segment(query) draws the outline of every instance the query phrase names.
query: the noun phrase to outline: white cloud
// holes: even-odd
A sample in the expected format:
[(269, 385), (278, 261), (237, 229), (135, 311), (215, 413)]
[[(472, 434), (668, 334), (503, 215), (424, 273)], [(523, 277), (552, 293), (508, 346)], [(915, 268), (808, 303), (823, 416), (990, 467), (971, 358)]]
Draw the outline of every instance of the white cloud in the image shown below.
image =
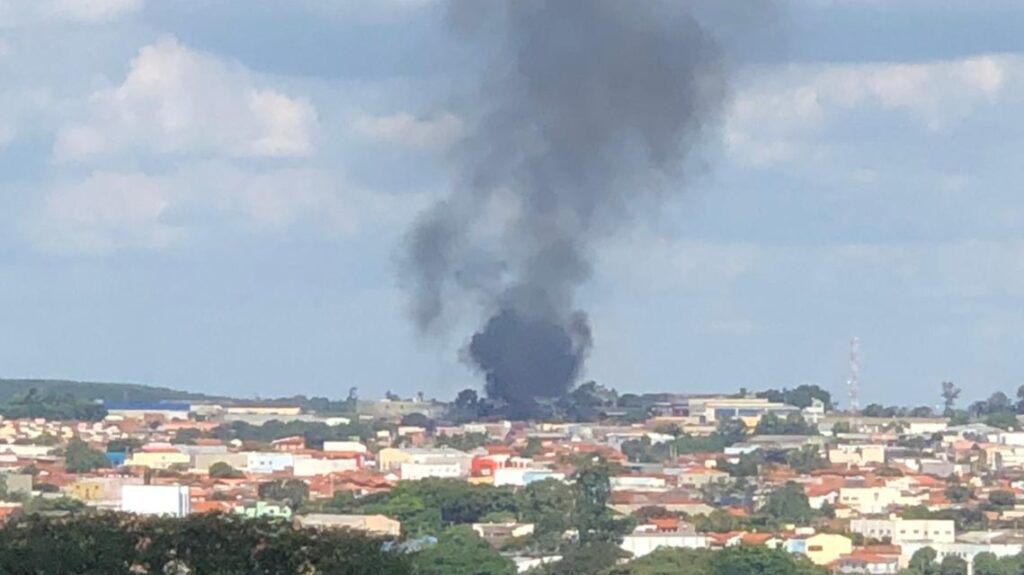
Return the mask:
[(726, 123), (725, 140), (729, 150), (742, 164), (761, 165), (798, 159), (812, 159), (822, 152), (810, 144), (815, 136), (840, 114), (862, 108), (906, 114), (930, 131), (938, 131), (984, 107), (996, 104), (1012, 82), (1017, 81), (1024, 66), (1024, 59), (1009, 55), (986, 55), (962, 59), (910, 64), (903, 63), (804, 65), (760, 70), (749, 77), (738, 92)]
[(308, 100), (291, 97), (258, 85), (257, 79), (246, 69), (225, 62), (211, 55), (192, 50), (170, 38), (140, 49), (122, 85), (93, 93), (87, 119), (65, 126), (58, 134), (53, 155), (59, 161), (81, 160), (122, 153), (189, 154), (228, 157), (293, 157), (311, 155), (317, 120), (316, 110)]
[(353, 121), (353, 129), (358, 133), (374, 141), (390, 144), (428, 150), (441, 150), (449, 147), (461, 137), (463, 132), (463, 124), (459, 118), (449, 113), (430, 118), (418, 118), (405, 112), (392, 115), (383, 116), (361, 115)]
[(125, 249), (155, 249), (169, 246), (183, 239), (183, 230), (165, 221), (171, 204), (169, 198), (170, 190), (157, 180), (138, 174), (124, 174), (95, 172), (83, 181), (57, 184), (47, 196), (41, 218), (31, 230), (37, 244), (44, 249), (62, 253), (102, 254)]
[(53, 186), (47, 193), (40, 213), (30, 228), (30, 239), (41, 249), (54, 252), (102, 255), (121, 251), (165, 249), (186, 242), (194, 232), (217, 233), (216, 228), (204, 228), (213, 220), (219, 229), (234, 216), (255, 233), (274, 233), (300, 224), (312, 227), (327, 236), (348, 236), (360, 232), (363, 220), (392, 229), (402, 229), (426, 203), (426, 196), (418, 194), (395, 196), (373, 192), (345, 184), (337, 174), (311, 168), (281, 168), (257, 170), (228, 161), (195, 162), (168, 173), (150, 175), (140, 172), (95, 172), (79, 182), (64, 181)]
[(224, 160), (192, 165), (166, 177), (173, 186), (182, 191), (177, 201), (201, 210), (240, 214), (258, 228), (273, 229), (285, 228), (304, 218), (314, 218), (324, 224), (329, 232), (347, 234), (357, 230), (357, 206), (351, 204), (352, 190), (339, 182), (330, 174), (311, 168), (289, 168), (258, 171), (248, 171)]

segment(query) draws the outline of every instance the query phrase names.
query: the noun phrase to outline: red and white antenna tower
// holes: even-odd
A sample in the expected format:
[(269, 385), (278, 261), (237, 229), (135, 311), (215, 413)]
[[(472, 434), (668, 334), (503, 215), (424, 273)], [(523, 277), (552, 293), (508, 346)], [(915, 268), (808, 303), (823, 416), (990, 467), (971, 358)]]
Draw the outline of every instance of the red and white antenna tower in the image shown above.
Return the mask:
[(854, 432), (856, 429), (856, 418), (860, 408), (858, 395), (859, 391), (859, 374), (860, 368), (859, 363), (860, 359), (859, 354), (859, 350), (860, 342), (858, 337), (853, 337), (850, 343), (849, 374), (847, 384), (849, 399), (850, 422)]

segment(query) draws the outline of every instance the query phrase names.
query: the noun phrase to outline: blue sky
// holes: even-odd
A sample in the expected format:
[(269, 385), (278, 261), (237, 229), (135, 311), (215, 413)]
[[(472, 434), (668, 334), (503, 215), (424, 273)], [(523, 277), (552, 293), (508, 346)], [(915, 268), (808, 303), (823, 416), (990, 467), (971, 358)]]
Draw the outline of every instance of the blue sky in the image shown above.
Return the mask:
[[(471, 95), (476, 54), (448, 39), (433, 0), (321, 1), (0, 0), (0, 375), (142, 382), (245, 396), (301, 393), (342, 396), (354, 385), (366, 396), (421, 391), (444, 398), (479, 382), (459, 360), (459, 351), (483, 316), (467, 303), (442, 335), (424, 340), (409, 323), (394, 260), (415, 214), (444, 193), (450, 175), (445, 152), (465, 133), (457, 102)], [(744, 3), (703, 3), (700, 14), (724, 42), (732, 70), (731, 97), (721, 128), (705, 141), (681, 199), (599, 246), (594, 278), (579, 295), (593, 317), (595, 344), (586, 375), (621, 390), (724, 391), (816, 383), (841, 394), (850, 336), (862, 338), (862, 402), (938, 403), (939, 381), (952, 378), (970, 398), (1024, 385), (1024, 205), (1018, 149), (1024, 141), (1024, 5), (1010, 0), (787, 0), (748, 11)]]

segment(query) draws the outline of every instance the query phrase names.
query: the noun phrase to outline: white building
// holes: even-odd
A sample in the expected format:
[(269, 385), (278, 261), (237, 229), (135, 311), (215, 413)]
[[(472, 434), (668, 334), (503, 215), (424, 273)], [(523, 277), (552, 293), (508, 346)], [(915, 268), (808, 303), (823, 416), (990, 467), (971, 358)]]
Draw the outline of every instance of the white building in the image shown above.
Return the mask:
[(463, 467), (457, 462), (442, 462), (426, 463), (404, 462), (400, 464), (400, 476), (402, 480), (417, 480), (429, 478), (459, 478), (463, 476)]
[(253, 473), (271, 473), (283, 471), (294, 466), (294, 454), (285, 452), (247, 452), (247, 458), (246, 471)]
[(297, 477), (310, 477), (350, 471), (354, 471), (359, 469), (359, 460), (355, 458), (335, 458), (329, 459), (323, 458), (301, 457), (296, 457), (294, 461), (293, 474)]
[(121, 511), (143, 515), (160, 515), (174, 517), (184, 517), (190, 513), (190, 501), (189, 490), (188, 486), (172, 485), (123, 485), (121, 492)]
[(505, 486), (510, 486), (523, 487), (537, 481), (541, 481), (547, 479), (554, 479), (560, 481), (565, 481), (565, 474), (542, 468), (520, 467), (506, 467), (504, 468), (498, 468), (494, 473), (494, 486), (498, 487)]
[(368, 453), (367, 447), (359, 441), (325, 441), (323, 445), (323, 451), (328, 452)]
[(708, 540), (705, 535), (695, 532), (692, 527), (682, 527), (678, 531), (670, 532), (659, 531), (654, 525), (641, 525), (632, 533), (624, 537), (621, 546), (623, 550), (631, 553), (635, 559), (651, 553), (660, 548), (670, 548), (703, 549), (708, 547)]
[(915, 494), (906, 492), (896, 487), (885, 486), (881, 487), (841, 487), (838, 502), (864, 515), (875, 515), (887, 512), (890, 508), (912, 506), (920, 504), (927, 500), (927, 494)]
[(853, 519), (850, 524), (850, 531), (872, 539), (889, 539), (893, 544), (900, 545), (915, 542), (928, 544), (937, 543), (954, 543), (956, 538), (955, 525), (954, 520), (909, 520), (898, 518), (892, 519)]

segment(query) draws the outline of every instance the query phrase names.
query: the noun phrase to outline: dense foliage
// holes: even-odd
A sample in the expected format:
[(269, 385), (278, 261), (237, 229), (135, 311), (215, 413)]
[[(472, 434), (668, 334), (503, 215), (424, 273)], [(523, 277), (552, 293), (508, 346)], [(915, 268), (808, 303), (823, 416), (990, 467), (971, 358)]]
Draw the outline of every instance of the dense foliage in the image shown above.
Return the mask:
[(301, 507), (309, 498), (309, 488), (307, 484), (300, 479), (280, 479), (261, 483), (258, 487), (258, 493), (261, 498), (285, 504), (294, 509)]
[(810, 424), (809, 425), (799, 413), (791, 413), (783, 419), (772, 413), (768, 413), (760, 419), (754, 431), (755, 435), (813, 435), (817, 433), (816, 428)]
[(468, 452), (484, 446), (490, 441), (489, 436), (485, 433), (465, 433), (451, 436), (443, 434), (436, 437), (435, 442), (438, 447), (448, 447)]
[(106, 410), (100, 403), (80, 398), (68, 393), (60, 393), (49, 391), (41, 393), (36, 389), (32, 388), (26, 392), (15, 396), (0, 404), (0, 413), (4, 418), (11, 419), (43, 418), (52, 420), (101, 421), (107, 414)]
[(437, 544), (426, 548), (414, 554), (412, 558), (415, 574), (421, 575), (514, 575), (516, 571), (515, 563), (501, 555), (468, 526), (457, 526), (445, 530), (437, 539)]
[(744, 440), (746, 436), (746, 428), (742, 421), (736, 420), (724, 420), (719, 423), (715, 432), (705, 436), (699, 436), (684, 434), (670, 441), (654, 443), (647, 437), (625, 441), (621, 447), (621, 451), (632, 462), (653, 463), (665, 461), (673, 455), (679, 455), (699, 453), (717, 453)]
[(383, 514), (401, 521), (405, 535), (435, 535), (450, 526), (477, 522), (489, 514), (505, 512), (515, 515), (517, 509), (515, 495), (511, 489), (480, 485), (472, 485), (466, 482), (452, 479), (427, 479), (420, 481), (399, 483), (391, 491), (357, 499), (340, 492), (325, 508), (332, 511), (346, 513)]
[(827, 571), (812, 564), (804, 558), (781, 551), (759, 546), (738, 546), (719, 551), (675, 549), (661, 549), (643, 557), (607, 571), (607, 575), (825, 575)]
[(931, 417), (935, 416), (934, 410), (930, 407), (926, 406), (920, 406), (912, 408), (897, 406), (884, 406), (877, 403), (873, 403), (864, 407), (860, 413), (866, 417), (888, 418), (907, 417)]
[(0, 401), (7, 401), (35, 390), (37, 394), (44, 395), (53, 394), (59, 396), (70, 395), (77, 399), (87, 401), (137, 401), (142, 402), (184, 400), (209, 400), (224, 399), (199, 393), (186, 392), (167, 388), (130, 384), (102, 383), (56, 380), (0, 379)]
[(253, 575), (281, 575), (302, 573), (312, 575), (411, 575), (413, 571), (408, 557), (384, 552), (380, 540), (341, 530), (299, 530), (287, 523), (217, 515), (197, 515), (182, 519), (144, 518), (112, 514), (102, 514), (56, 519), (35, 515), (11, 521), (0, 528), (0, 573), (7, 575), (158, 575), (168, 574)]
[(831, 395), (828, 391), (823, 389), (816, 385), (808, 385), (800, 385), (793, 389), (769, 389), (756, 394), (757, 397), (767, 399), (770, 401), (790, 405), (801, 408), (805, 408), (811, 406), (814, 399), (817, 399), (823, 402), (826, 410), (831, 410), (833, 406)]
[(314, 449), (320, 449), (325, 441), (343, 441), (355, 438), (366, 440), (373, 437), (375, 427), (360, 423), (332, 426), (319, 422), (290, 421), (286, 422), (272, 420), (258, 426), (239, 421), (232, 422), (215, 428), (211, 433), (213, 437), (224, 441), (237, 440), (265, 443), (288, 437), (300, 436), (304, 438), (308, 447)]
[(70, 473), (87, 473), (97, 469), (109, 467), (110, 465), (109, 461), (103, 452), (90, 448), (88, 444), (76, 437), (70, 440), (66, 447), (65, 456), (66, 460), (65, 464), (66, 470)]
[(209, 467), (208, 471), (209, 477), (219, 479), (241, 478), (245, 476), (243, 472), (233, 467), (229, 464), (225, 462), (217, 462)]

